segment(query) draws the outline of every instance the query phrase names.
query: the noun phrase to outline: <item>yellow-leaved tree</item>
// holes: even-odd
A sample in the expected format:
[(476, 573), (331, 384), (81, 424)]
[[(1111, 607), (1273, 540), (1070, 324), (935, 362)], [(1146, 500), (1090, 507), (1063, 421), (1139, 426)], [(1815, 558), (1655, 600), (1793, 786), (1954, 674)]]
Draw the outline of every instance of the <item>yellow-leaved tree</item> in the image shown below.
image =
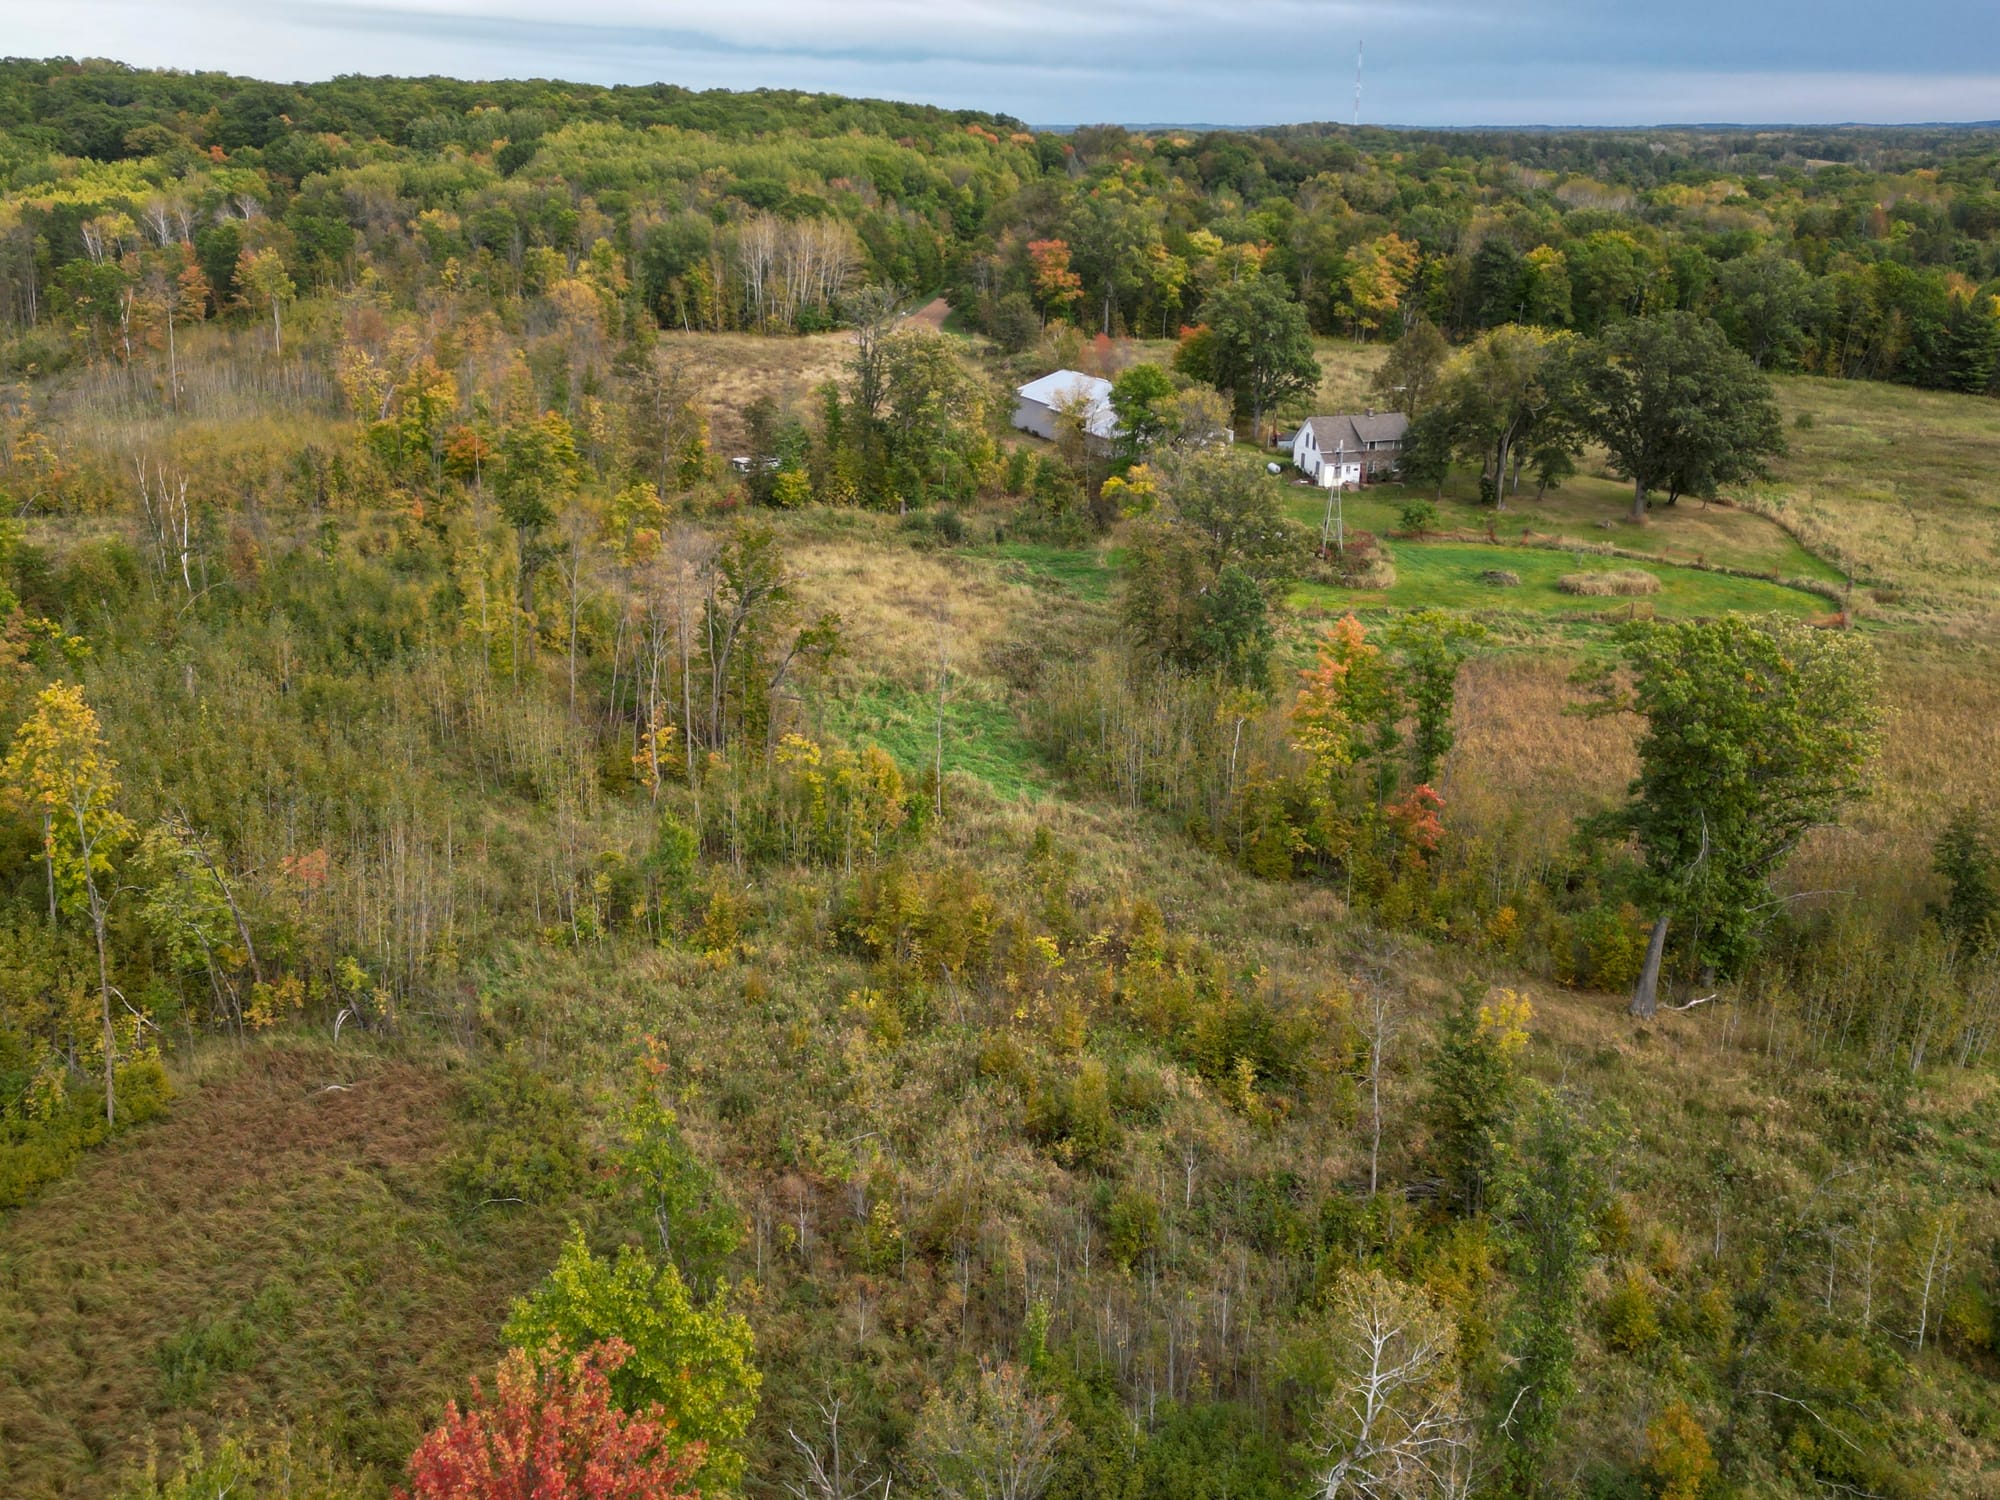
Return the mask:
[(278, 250), (270, 248), (253, 251), (246, 248), (239, 257), (237, 277), (244, 305), (268, 310), (273, 320), (274, 351), (282, 357), (282, 307), (295, 297), (297, 289)]
[(132, 837), (133, 825), (116, 807), (120, 786), (96, 715), (77, 685), (53, 683), (38, 695), (34, 711), (20, 727), (4, 766), (5, 784), (27, 809), (41, 817), (52, 896), (66, 910), (87, 912), (96, 944), (103, 1033), (106, 1123), (115, 1123), (114, 1073), (116, 1054), (106, 936), (109, 895), (105, 885), (116, 849)]

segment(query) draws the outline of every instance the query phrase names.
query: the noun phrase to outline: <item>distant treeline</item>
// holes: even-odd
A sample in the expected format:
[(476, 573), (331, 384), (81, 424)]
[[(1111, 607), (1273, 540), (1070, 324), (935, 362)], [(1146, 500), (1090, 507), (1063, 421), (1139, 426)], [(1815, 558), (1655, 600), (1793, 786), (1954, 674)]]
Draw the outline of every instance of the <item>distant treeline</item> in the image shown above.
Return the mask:
[(1260, 271), (1281, 279), (1320, 332), (1386, 339), (1422, 317), (1457, 337), (1510, 322), (1595, 333), (1628, 316), (1679, 309), (1707, 314), (1764, 367), (1990, 392), (2000, 356), (2000, 130), (1937, 127), (1757, 130), (1406, 132), (1326, 126), (1136, 133), (1115, 125), (1035, 132), (1007, 116), (790, 92), (352, 77), (294, 86), (90, 62), (0, 62), (0, 321), (17, 336), (11, 362), (43, 366), (78, 353), (130, 357), (134, 322), (160, 323), (163, 298), (186, 294), (188, 316), (258, 312), (293, 292), (368, 284), (410, 306), (438, 288), (511, 302), (545, 295), (589, 267), (592, 286), (668, 327), (799, 331), (842, 322), (850, 293), (867, 282), (949, 294), (977, 325), (1022, 346), (1053, 317), (1099, 332), (1172, 337), (1217, 286)]

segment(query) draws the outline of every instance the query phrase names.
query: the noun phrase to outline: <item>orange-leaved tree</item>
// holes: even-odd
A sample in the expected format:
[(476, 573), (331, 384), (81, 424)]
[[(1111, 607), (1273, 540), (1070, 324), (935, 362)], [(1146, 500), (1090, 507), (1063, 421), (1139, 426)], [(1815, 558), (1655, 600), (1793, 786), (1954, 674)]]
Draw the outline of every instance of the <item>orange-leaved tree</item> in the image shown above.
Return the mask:
[(1315, 665), (1300, 672), (1300, 688), (1292, 709), (1293, 745), (1312, 760), (1317, 782), (1316, 794), (1330, 801), (1337, 800), (1345, 770), (1358, 762), (1376, 761), (1378, 782), (1382, 781), (1387, 760), (1395, 747), (1400, 705), (1387, 663), (1379, 647), (1366, 639), (1366, 629), (1351, 611), (1324, 632), (1317, 646)]
[(672, 1425), (656, 1406), (629, 1415), (613, 1404), (608, 1376), (622, 1364), (629, 1350), (613, 1339), (571, 1356), (552, 1347), (533, 1357), (516, 1349), (500, 1364), (490, 1398), (474, 1380), (472, 1401), (463, 1409), (449, 1402), (444, 1421), (423, 1440), (409, 1461), (410, 1489), (397, 1491), (397, 1500), (699, 1500), (690, 1482), (706, 1456), (703, 1443), (673, 1444)]
[(1080, 275), (1071, 268), (1071, 247), (1062, 239), (1032, 241), (1027, 246), (1035, 287), (1046, 308), (1060, 317), (1083, 296), (1084, 288)]

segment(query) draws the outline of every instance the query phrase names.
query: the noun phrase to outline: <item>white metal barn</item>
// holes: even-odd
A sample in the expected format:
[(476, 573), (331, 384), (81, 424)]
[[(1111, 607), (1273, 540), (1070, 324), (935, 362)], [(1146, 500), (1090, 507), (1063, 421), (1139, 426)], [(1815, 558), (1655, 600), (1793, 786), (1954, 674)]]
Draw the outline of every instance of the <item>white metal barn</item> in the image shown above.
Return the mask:
[(1064, 410), (1081, 411), (1088, 440), (1108, 448), (1119, 430), (1110, 402), (1112, 382), (1065, 368), (1018, 387), (1012, 426), (1050, 440), (1056, 437), (1058, 412)]

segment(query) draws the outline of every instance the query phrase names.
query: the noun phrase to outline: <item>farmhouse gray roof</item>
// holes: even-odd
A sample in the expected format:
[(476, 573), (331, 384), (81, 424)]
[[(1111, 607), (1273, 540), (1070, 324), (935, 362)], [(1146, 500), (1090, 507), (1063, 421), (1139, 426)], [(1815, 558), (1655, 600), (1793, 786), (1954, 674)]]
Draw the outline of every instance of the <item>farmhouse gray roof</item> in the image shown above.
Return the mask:
[(1317, 449), (1323, 454), (1343, 445), (1350, 449), (1366, 449), (1369, 444), (1402, 443), (1410, 422), (1404, 414), (1397, 412), (1315, 415), (1309, 419)]

